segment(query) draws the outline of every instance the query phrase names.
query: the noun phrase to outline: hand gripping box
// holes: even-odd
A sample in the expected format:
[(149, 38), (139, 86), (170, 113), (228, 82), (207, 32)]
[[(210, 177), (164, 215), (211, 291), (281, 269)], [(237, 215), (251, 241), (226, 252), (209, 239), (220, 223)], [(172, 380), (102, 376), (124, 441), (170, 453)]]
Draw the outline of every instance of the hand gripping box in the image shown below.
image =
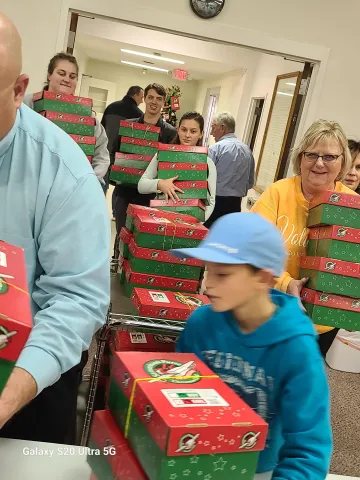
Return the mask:
[(177, 180), (182, 181), (207, 181), (208, 173), (208, 169), (207, 164), (198, 163), (160, 162), (158, 165), (158, 179), (167, 179), (175, 177), (178, 177)]

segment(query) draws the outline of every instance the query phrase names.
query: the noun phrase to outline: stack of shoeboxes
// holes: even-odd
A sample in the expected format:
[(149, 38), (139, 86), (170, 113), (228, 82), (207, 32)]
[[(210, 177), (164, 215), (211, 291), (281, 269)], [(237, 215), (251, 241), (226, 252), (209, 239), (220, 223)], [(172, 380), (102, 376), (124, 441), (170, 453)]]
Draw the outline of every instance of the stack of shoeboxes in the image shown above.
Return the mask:
[(182, 478), (200, 478), (204, 480), (250, 480), (254, 479), (259, 454), (265, 447), (268, 425), (227, 385), (193, 354), (179, 353), (159, 353), (123, 352), (114, 354), (111, 372), (111, 381), (108, 410), (95, 412), (91, 430), (87, 460), (92, 470), (93, 479), (102, 480), (114, 479), (123, 480), (176, 480)]
[(33, 95), (34, 109), (36, 111), (54, 123), (71, 136), (83, 151), (91, 163), (95, 150), (96, 139), (95, 134), (95, 119), (92, 115), (92, 107), (93, 103), (91, 98), (87, 98), (45, 91), (42, 91)]
[(163, 210), (176, 211), (180, 213), (186, 213), (196, 217), (199, 221), (204, 222), (205, 218), (205, 206), (208, 202), (208, 185), (207, 180), (208, 176), (207, 157), (208, 150), (207, 147), (197, 147), (181, 145), (169, 145), (159, 144), (158, 161), (158, 179), (165, 179), (179, 177), (175, 183), (184, 193), (177, 192), (180, 201), (176, 202), (171, 201), (167, 201), (163, 198), (151, 201), (150, 206), (158, 208)]
[(142, 124), (134, 122), (124, 121), (120, 121), (119, 136), (121, 137), (120, 150), (115, 156), (115, 162), (111, 170), (110, 179), (119, 184), (136, 185), (146, 169), (151, 160), (158, 150), (158, 141), (160, 132), (160, 128), (152, 125)]
[(28, 338), (32, 325), (32, 318), (26, 273), (26, 268), (24, 252), (21, 248), (15, 247), (0, 240), (0, 394), (5, 386), (19, 356)]
[(302, 290), (301, 297), (308, 314), (315, 324), (352, 330), (360, 332), (360, 196), (356, 195), (327, 191), (311, 201), (308, 222), (310, 230), (306, 257), (301, 258), (301, 266), (300, 277), (309, 277), (309, 281), (306, 287)]

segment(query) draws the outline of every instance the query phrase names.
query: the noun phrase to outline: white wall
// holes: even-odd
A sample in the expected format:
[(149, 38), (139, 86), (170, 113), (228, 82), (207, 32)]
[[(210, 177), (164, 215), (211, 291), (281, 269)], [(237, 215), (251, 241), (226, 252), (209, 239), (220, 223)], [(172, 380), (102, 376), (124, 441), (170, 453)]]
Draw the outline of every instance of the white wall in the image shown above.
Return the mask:
[[(193, 81), (177, 82), (169, 75), (149, 70), (144, 76), (141, 69), (99, 61), (93, 59), (89, 59), (86, 66), (85, 73), (99, 79), (117, 83), (117, 90), (116, 95), (119, 100), (123, 98), (130, 86), (135, 85), (139, 85), (144, 88), (151, 83), (161, 83), (165, 88), (176, 84), (180, 87), (182, 94), (180, 101), (180, 109), (177, 115), (178, 119), (184, 113), (195, 108), (197, 95), (197, 82)], [(144, 110), (144, 103), (139, 107)]]
[(87, 54), (82, 50), (80, 46), (75, 43), (75, 45), (73, 54), (76, 58), (79, 66), (79, 74), (78, 79), (79, 79), (76, 91), (76, 94), (79, 95), (80, 91), (81, 84), (81, 80), (82, 76), (86, 71), (87, 66), (88, 58)]

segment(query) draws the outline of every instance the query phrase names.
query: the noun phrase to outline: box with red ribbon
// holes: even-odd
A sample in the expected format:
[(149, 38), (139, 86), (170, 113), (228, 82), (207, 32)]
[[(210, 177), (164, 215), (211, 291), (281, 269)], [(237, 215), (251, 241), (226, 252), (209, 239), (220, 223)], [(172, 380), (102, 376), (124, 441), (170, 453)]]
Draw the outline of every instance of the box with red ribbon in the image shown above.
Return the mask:
[(43, 90), (33, 95), (34, 109), (36, 112), (49, 111), (53, 111), (62, 113), (75, 114), (83, 116), (92, 116), (92, 107), (93, 103), (91, 98), (80, 97), (72, 95), (50, 92), (46, 90)]
[(150, 200), (150, 206), (167, 212), (168, 211), (176, 212), (184, 214), (188, 214), (196, 218), (200, 222), (205, 222), (205, 207), (204, 203), (200, 200), (196, 199), (181, 199), (177, 202), (171, 201), (172, 200), (165, 201), (167, 200), (156, 199), (158, 200)]
[(132, 122), (127, 120), (121, 120), (120, 122), (119, 135), (131, 138), (138, 138), (144, 140), (158, 141), (161, 129), (156, 126), (148, 124), (141, 124), (136, 122)]
[(123, 136), (122, 138), (121, 136), (120, 152), (151, 156), (153, 157), (158, 151), (158, 142), (154, 141), (138, 139), (139, 138), (132, 138)]
[(115, 351), (121, 352), (130, 351), (136, 351), (165, 352), (174, 352), (176, 344), (176, 337), (166, 335), (134, 332), (118, 331), (114, 330), (112, 334)]
[(354, 193), (354, 194), (341, 193), (332, 191), (325, 191), (320, 195), (313, 198), (310, 202), (309, 207), (308, 226), (311, 227), (323, 225), (337, 225), (359, 229), (360, 229), (360, 196)]
[(238, 480), (240, 475), (242, 480), (252, 480), (255, 474), (259, 452), (265, 448), (268, 425), (229, 387), (202, 362), (194, 354), (137, 352), (115, 353), (111, 381), (109, 407), (117, 423), (123, 431), (149, 479), (201, 478), (215, 480)]
[(194, 217), (190, 215), (173, 212), (165, 212), (159, 209), (131, 204), (128, 205), (127, 212), (126, 226), (132, 233), (134, 229), (134, 218), (138, 215), (147, 216), (151, 218), (156, 217), (161, 218), (165, 218), (175, 223), (179, 221), (191, 223), (198, 223), (198, 220)]
[(22, 249), (0, 241), (0, 395), (26, 342), (32, 327), (32, 314), (27, 282), (25, 256)]
[(207, 181), (208, 173), (208, 168), (206, 163), (197, 163), (163, 162), (159, 162), (158, 167), (158, 179), (169, 179), (174, 177), (178, 177), (177, 180), (182, 181)]

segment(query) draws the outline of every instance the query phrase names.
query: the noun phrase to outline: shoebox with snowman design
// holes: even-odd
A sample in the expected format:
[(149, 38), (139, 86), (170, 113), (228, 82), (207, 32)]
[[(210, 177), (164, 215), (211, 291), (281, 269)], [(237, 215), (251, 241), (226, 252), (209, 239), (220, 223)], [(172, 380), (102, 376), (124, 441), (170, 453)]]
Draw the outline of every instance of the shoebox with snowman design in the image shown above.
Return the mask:
[(268, 425), (227, 385), (193, 354), (172, 353), (126, 352), (115, 354), (112, 366), (109, 397), (109, 408), (118, 426), (126, 438), (143, 469), (150, 480), (189, 478), (201, 478), (205, 480), (253, 480), (255, 473), (259, 454), (265, 447)]
[(26, 267), (24, 251), (20, 248), (8, 244), (0, 240), (0, 395), (28, 338), (32, 327), (32, 315), (26, 273)]

